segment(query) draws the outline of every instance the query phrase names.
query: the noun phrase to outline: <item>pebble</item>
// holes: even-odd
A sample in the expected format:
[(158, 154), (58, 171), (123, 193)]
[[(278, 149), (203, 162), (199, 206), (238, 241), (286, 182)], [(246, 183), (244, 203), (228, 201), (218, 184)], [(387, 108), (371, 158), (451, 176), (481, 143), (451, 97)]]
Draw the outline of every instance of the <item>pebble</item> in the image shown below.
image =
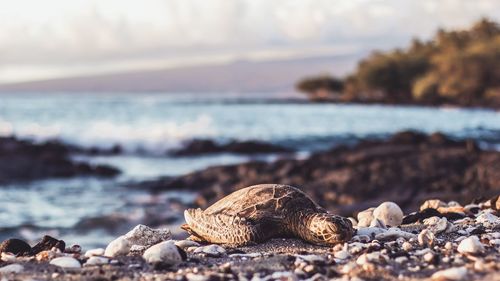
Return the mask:
[(357, 226), (360, 227), (368, 227), (371, 223), (374, 217), (373, 214), (375, 208), (370, 208), (358, 213), (357, 217), (358, 221)]
[(144, 252), (143, 257), (148, 263), (160, 263), (168, 265), (176, 265), (182, 262), (185, 258), (185, 253), (183, 253), (183, 250), (176, 246), (174, 242), (170, 240), (171, 241), (165, 241), (152, 246)]
[(209, 280), (209, 276), (206, 276), (201, 274), (187, 273), (186, 276), (185, 276), (188, 281), (205, 281)]
[(392, 202), (385, 202), (381, 204), (373, 211), (373, 215), (374, 219), (378, 219), (381, 220), (384, 225), (395, 226), (401, 225), (403, 218), (403, 213), (401, 209), (396, 203)]
[(444, 247), (446, 248), (444, 249), (451, 250), (453, 247), (453, 243), (451, 242), (446, 242)]
[(81, 268), (81, 265), (79, 261), (74, 258), (70, 257), (59, 257), (50, 261), (50, 264), (58, 266), (64, 268)]
[(183, 249), (185, 249), (191, 247), (199, 247), (200, 245), (200, 244), (194, 241), (188, 240), (181, 240), (179, 241), (175, 241), (175, 245)]
[(408, 259), (406, 256), (400, 256), (395, 258), (395, 262), (399, 263), (400, 264), (405, 262), (409, 260)]
[(477, 222), (483, 224), (493, 224), (499, 221), (499, 217), (496, 216), (490, 213), (484, 212), (486, 213), (481, 213), (476, 219)]
[(408, 242), (404, 242), (402, 245), (402, 249), (407, 252), (411, 251), (413, 248), (412, 244)]
[(338, 259), (347, 259), (349, 256), (349, 252), (346, 250), (344, 249), (340, 251), (334, 253), (334, 257)]
[(105, 257), (91, 256), (86, 262), (85, 264), (88, 265), (98, 265), (107, 264), (109, 263), (109, 259)]
[(100, 256), (104, 255), (105, 251), (103, 248), (94, 248), (96, 249), (91, 249), (86, 251), (84, 255), (85, 257), (89, 258), (93, 256)]
[(430, 231), (426, 229), (425, 229), (421, 231), (418, 236), (418, 241), (420, 245), (425, 246), (432, 246), (434, 243), (435, 238), (434, 234)]
[(448, 227), (448, 220), (444, 217), (440, 218), (435, 216), (430, 218), (424, 219), (424, 225), (428, 225), (429, 227), (428, 229), (434, 234), (438, 234), (445, 231)]
[(484, 247), (477, 236), (471, 236), (461, 241), (457, 248), (457, 251), (463, 254), (478, 254), (484, 252)]
[(435, 256), (433, 252), (429, 252), (425, 254), (424, 253), (423, 259), (425, 262), (429, 263), (433, 261), (435, 257)]
[(375, 235), (375, 239), (383, 241), (388, 240), (395, 240), (398, 238), (402, 238), (406, 239), (415, 238), (416, 236), (415, 234), (403, 231), (397, 228), (390, 228), (385, 232)]
[(109, 243), (105, 250), (105, 251), (104, 255), (110, 257), (114, 257), (126, 255), (129, 253), (132, 245), (126, 238), (125, 236), (121, 236)]
[(222, 247), (218, 245), (213, 244), (211, 245), (210, 245), (199, 247), (194, 251), (195, 254), (199, 253), (203, 253), (209, 255), (209, 256), (218, 257), (226, 253), (226, 250)]
[(464, 267), (454, 267), (456, 268), (451, 268), (435, 272), (431, 277), (432, 280), (440, 281), (443, 280), (448, 280), (455, 281), (464, 280), (467, 276), (468, 270)]
[(0, 269), (0, 273), (19, 273), (23, 271), (24, 269), (24, 268), (21, 264), (13, 263), (15, 264), (11, 264), (1, 267)]
[(16, 260), (16, 255), (13, 254), (8, 252), (2, 252), (0, 255), (0, 260), (6, 262), (11, 262)]
[(145, 225), (139, 224), (126, 234), (124, 236), (130, 243), (131, 245), (135, 245), (147, 247), (154, 245), (166, 240), (170, 239), (171, 235), (170, 230), (166, 229), (154, 229), (149, 227)]
[(366, 236), (374, 238), (377, 235), (386, 232), (387, 230), (382, 228), (376, 227), (361, 227), (357, 229), (357, 235), (352, 238), (355, 239), (357, 238), (355, 237)]

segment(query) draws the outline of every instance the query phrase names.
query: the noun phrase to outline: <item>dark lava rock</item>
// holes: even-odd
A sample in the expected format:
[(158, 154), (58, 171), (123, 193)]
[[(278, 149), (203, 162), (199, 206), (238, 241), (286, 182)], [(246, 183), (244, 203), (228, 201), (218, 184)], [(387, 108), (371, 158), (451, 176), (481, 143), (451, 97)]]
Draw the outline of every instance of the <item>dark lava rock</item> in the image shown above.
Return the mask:
[(2, 252), (6, 252), (11, 253), (17, 255), (25, 255), (30, 253), (32, 248), (31, 247), (28, 243), (22, 240), (13, 238), (12, 239), (8, 239), (4, 241), (0, 244), (0, 253)]
[(47, 251), (50, 250), (55, 247), (63, 252), (65, 251), (66, 244), (63, 240), (59, 240), (50, 236), (46, 235), (45, 235), (39, 243), (32, 247), (31, 252), (32, 255), (35, 255), (43, 251)]
[(0, 137), (0, 183), (50, 178), (67, 178), (77, 176), (99, 176), (108, 177), (115, 176), (121, 172), (113, 167), (105, 165), (92, 165), (88, 163), (76, 162), (70, 158), (70, 153), (74, 153), (75, 147), (65, 145), (55, 141), (42, 143), (35, 143), (31, 141), (17, 139), (14, 137)]
[(437, 210), (433, 208), (427, 208), (421, 211), (412, 213), (408, 215), (403, 218), (402, 224), (410, 224), (418, 222), (422, 222), (426, 219), (435, 216), (439, 217), (443, 217), (443, 215)]
[(255, 184), (270, 183), (290, 184), (301, 188), (317, 202), (332, 211), (345, 215), (351, 215), (355, 212), (388, 201), (396, 202), (406, 211), (418, 209), (420, 203), (430, 198), (436, 198), (446, 201), (454, 200), (465, 204), (470, 202), (470, 195), (490, 197), (500, 194), (500, 152), (492, 151), (482, 151), (469, 141), (455, 141), (441, 134), (428, 135), (412, 132), (402, 132), (385, 141), (377, 140), (363, 141), (352, 147), (339, 147), (326, 151), (315, 153), (305, 160), (283, 159), (270, 163), (255, 161), (242, 164), (211, 167), (182, 176), (166, 178), (147, 182), (139, 186), (160, 190), (186, 189), (199, 191), (201, 194), (196, 202), (201, 207), (205, 207), (226, 195), (238, 189)]
[(205, 139), (196, 139), (185, 143), (183, 148), (168, 151), (168, 154), (172, 156), (193, 156), (198, 155), (218, 153), (251, 154), (280, 153), (288, 153), (293, 151), (290, 149), (280, 146), (259, 141), (236, 141), (234, 140), (225, 144), (219, 144), (211, 140)]

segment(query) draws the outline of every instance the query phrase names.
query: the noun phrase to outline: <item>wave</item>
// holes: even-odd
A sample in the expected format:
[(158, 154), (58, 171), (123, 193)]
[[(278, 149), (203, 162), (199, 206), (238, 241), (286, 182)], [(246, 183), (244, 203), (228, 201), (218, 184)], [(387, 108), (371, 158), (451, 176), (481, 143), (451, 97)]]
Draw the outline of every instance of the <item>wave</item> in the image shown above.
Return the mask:
[(210, 116), (206, 115), (200, 115), (192, 120), (184, 122), (176, 122), (170, 121), (149, 123), (141, 126), (136, 124), (119, 123), (107, 121), (95, 121), (84, 124), (69, 124), (62, 122), (50, 125), (45, 125), (38, 123), (15, 123), (0, 120), (0, 136), (15, 136), (22, 139), (28, 139), (37, 142), (42, 142), (52, 140), (57, 140), (68, 144), (86, 148), (110, 149), (116, 146), (120, 146), (125, 153), (132, 153), (163, 154), (169, 149), (180, 147), (184, 141), (196, 138), (216, 138), (217, 131)]

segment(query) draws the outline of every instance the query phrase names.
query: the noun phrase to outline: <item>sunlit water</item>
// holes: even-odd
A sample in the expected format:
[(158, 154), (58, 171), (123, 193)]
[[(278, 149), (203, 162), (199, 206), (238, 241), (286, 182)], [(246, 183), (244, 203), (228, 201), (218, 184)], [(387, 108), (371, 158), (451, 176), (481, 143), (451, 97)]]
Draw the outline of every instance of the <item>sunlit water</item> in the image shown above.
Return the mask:
[[(121, 176), (113, 180), (84, 179), (48, 180), (0, 186), (0, 239), (12, 235), (21, 235), (27, 239), (35, 239), (44, 233), (52, 233), (71, 242), (90, 246), (103, 245), (117, 233), (95, 232), (91, 235), (70, 230), (83, 219), (107, 215), (121, 214), (139, 222), (146, 214), (142, 203), (166, 201), (170, 198), (190, 201), (194, 195), (189, 193), (167, 193), (159, 195), (152, 195), (142, 190), (132, 190), (123, 186), (126, 181), (154, 178), (158, 176), (182, 174), (212, 165), (228, 164), (248, 161), (247, 157), (225, 154), (201, 157), (171, 158), (166, 156), (166, 150), (180, 146), (183, 141), (195, 138), (208, 138), (220, 141), (236, 140), (262, 140), (291, 147), (303, 153), (326, 148), (339, 143), (350, 143), (364, 137), (382, 137), (398, 131), (411, 129), (429, 133), (440, 131), (457, 138), (473, 138), (480, 141), (484, 147), (497, 148), (500, 143), (500, 113), (492, 110), (361, 105), (311, 104), (281, 99), (273, 95), (271, 100), (266, 94), (247, 96), (203, 94), (199, 95), (153, 94), (0, 94), (0, 135), (10, 135), (37, 140), (55, 139), (86, 147), (110, 147), (117, 144), (125, 148), (125, 155), (90, 157), (77, 156), (77, 158), (114, 165), (124, 171)], [(166, 207), (165, 212), (174, 211)]]

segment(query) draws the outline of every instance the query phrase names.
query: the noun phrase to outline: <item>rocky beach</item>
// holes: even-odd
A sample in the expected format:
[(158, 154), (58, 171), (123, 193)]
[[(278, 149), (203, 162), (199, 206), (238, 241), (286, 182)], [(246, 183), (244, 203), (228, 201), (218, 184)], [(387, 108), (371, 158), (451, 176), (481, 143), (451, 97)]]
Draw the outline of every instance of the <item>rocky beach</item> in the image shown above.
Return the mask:
[[(357, 232), (352, 239), (332, 247), (315, 246), (293, 238), (276, 238), (258, 245), (235, 247), (224, 245), (205, 245), (183, 239), (188, 236), (177, 228), (162, 228), (166, 216), (154, 204), (145, 223), (150, 226), (140, 225), (118, 237), (104, 249), (84, 249), (77, 245), (68, 245), (61, 240), (47, 236), (35, 245), (31, 246), (23, 240), (7, 239), (0, 246), (1, 255), (0, 274), (6, 280), (150, 280), (492, 280), (498, 280), (500, 252), (499, 174), (500, 152), (482, 149), (472, 140), (455, 140), (439, 133), (429, 135), (413, 132), (401, 132), (385, 140), (365, 140), (350, 146), (338, 146), (328, 150), (314, 153), (304, 159), (284, 158), (269, 162), (258, 161), (233, 165), (213, 167), (184, 175), (140, 182), (127, 182), (127, 188), (148, 190), (153, 194), (177, 190), (190, 190), (198, 195), (192, 203), (179, 203), (178, 210), (190, 207), (206, 207), (234, 190), (254, 184), (271, 182), (297, 186), (329, 211), (350, 217)], [(32, 146), (37, 155), (59, 151), (64, 156), (74, 150), (61, 145), (31, 144), (4, 138), (2, 147)], [(101, 223), (88, 221), (90, 228), (96, 223), (109, 225), (113, 221), (115, 232), (130, 224), (124, 216), (122, 221), (103, 218)], [(23, 159), (24, 154), (10, 153)]]

